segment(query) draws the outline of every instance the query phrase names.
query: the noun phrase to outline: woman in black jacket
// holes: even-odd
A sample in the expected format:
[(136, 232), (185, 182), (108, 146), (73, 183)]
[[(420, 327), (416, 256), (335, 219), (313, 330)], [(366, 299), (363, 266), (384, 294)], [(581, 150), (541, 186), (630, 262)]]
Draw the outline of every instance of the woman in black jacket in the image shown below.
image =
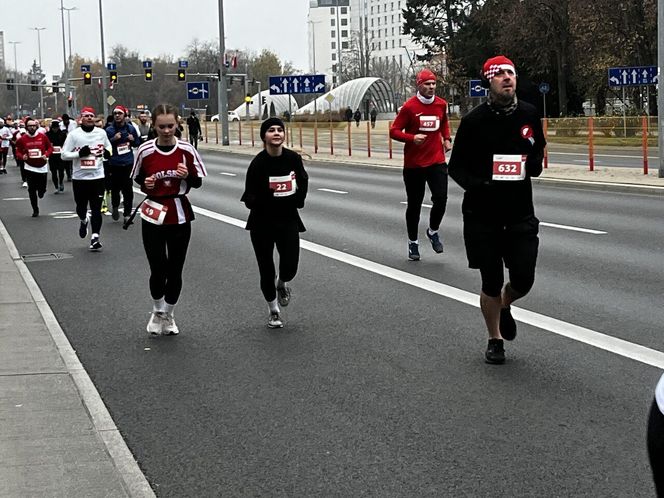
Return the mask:
[[(261, 290), (268, 304), (269, 311), (268, 328), (283, 328), (280, 307), (288, 306), (291, 296), (291, 290), (288, 284), (296, 275), (299, 261), (299, 233), (306, 231), (298, 212), (304, 205), (308, 187), (308, 176), (304, 168), (301, 156), (292, 150), (283, 147), (285, 136), (285, 127), (283, 121), (278, 118), (269, 118), (261, 124), (260, 135), (265, 147), (252, 161), (247, 171), (245, 191), (241, 199), (251, 211), (245, 229), (249, 230), (259, 269)], [(277, 278), (273, 254), (275, 246), (279, 255), (279, 274)]]

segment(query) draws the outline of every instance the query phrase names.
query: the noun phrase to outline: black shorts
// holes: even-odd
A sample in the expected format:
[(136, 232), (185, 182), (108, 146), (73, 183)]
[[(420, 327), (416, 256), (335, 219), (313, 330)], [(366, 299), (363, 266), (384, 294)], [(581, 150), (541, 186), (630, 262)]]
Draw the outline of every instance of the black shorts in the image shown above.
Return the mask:
[(506, 267), (512, 270), (527, 272), (534, 272), (537, 258), (539, 242), (538, 236), (539, 228), (539, 219), (532, 215), (516, 223), (504, 224), (473, 219), (465, 218), (463, 231), (469, 267), (477, 269), (494, 267), (495, 265), (504, 263)]

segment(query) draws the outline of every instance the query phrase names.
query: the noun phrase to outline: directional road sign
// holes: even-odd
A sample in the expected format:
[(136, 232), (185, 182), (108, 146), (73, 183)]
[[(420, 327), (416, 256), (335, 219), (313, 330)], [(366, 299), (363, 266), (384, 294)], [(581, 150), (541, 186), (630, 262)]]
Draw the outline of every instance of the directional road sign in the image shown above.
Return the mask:
[(107, 63), (107, 69), (110, 71), (118, 69), (116, 63)]
[(300, 94), (321, 93), (325, 92), (325, 74), (320, 74), (316, 75), (291, 75), (269, 76), (269, 85), (270, 95), (293, 94)]
[(178, 67), (181, 68), (188, 68), (188, 61), (186, 60), (180, 60), (178, 63)]
[(203, 100), (208, 99), (209, 93), (209, 82), (187, 82), (187, 98), (190, 100)]
[(654, 85), (658, 84), (657, 66), (638, 66), (634, 67), (616, 67), (608, 69), (608, 84), (612, 87), (637, 86), (642, 85)]
[(82, 72), (90, 72), (91, 65), (87, 64), (84, 64), (80, 66), (81, 73)]
[(145, 69), (151, 69), (152, 67), (152, 61), (150, 60), (146, 60), (142, 62), (144, 70)]
[(474, 80), (469, 80), (469, 97), (486, 97), (488, 92), (489, 91), (481, 86), (481, 80), (478, 79)]

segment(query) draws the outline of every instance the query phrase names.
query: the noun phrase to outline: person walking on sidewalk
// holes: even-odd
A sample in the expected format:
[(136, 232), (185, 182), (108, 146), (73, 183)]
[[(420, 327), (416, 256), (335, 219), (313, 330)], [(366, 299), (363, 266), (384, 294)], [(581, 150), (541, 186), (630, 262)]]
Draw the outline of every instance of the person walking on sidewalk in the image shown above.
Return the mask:
[(53, 152), (49, 158), (49, 164), (52, 176), (52, 180), (55, 187), (54, 193), (56, 194), (64, 192), (65, 164), (61, 156), (61, 149), (67, 137), (67, 132), (61, 129), (58, 120), (53, 120), (50, 125), (50, 128), (46, 135), (53, 146)]
[[(100, 239), (102, 223), (101, 205), (104, 192), (104, 180), (103, 159), (111, 156), (112, 147), (104, 130), (95, 126), (96, 113), (92, 107), (82, 107), (81, 112), (81, 125), (69, 133), (62, 148), (62, 158), (73, 162), (72, 185), (77, 214), (80, 220), (79, 236), (84, 239), (88, 233), (88, 225), (90, 221), (92, 232), (89, 249), (93, 251), (99, 251), (103, 248)], [(90, 219), (87, 214), (88, 205), (90, 209)]]
[[(534, 215), (531, 178), (541, 175), (544, 150), (546, 144), (539, 115), (533, 106), (517, 99), (516, 93), (517, 79), (515, 67), (512, 61), (501, 55), (487, 60), (482, 69), (483, 84), (489, 88), (488, 101), (476, 107), (462, 119), (457, 133), (449, 170), (450, 176), (465, 190), (462, 208), (464, 238), (469, 267), (479, 269), (481, 278), (480, 306), (488, 330), (489, 340), (485, 358), (488, 363), (501, 364), (505, 359), (503, 340), (513, 340), (516, 335), (516, 323), (511, 315), (510, 306), (514, 301), (526, 295), (533, 287), (539, 242), (538, 235), (539, 220)], [(509, 282), (503, 287), (505, 266), (509, 270)]]
[(16, 152), (24, 163), (25, 172), (28, 185), (28, 191), (31, 205), (33, 210), (32, 217), (39, 216), (38, 198), (43, 198), (46, 190), (48, 171), (48, 159), (54, 148), (46, 135), (38, 131), (39, 127), (38, 121), (34, 119), (29, 119), (26, 124), (26, 133), (21, 136), (17, 141), (16, 148)]
[(180, 332), (174, 320), (174, 310), (182, 290), (182, 275), (191, 234), (191, 222), (196, 218), (187, 196), (191, 188), (199, 188), (207, 172), (199, 155), (193, 145), (175, 138), (179, 117), (175, 107), (162, 103), (154, 109), (152, 116), (157, 138), (141, 145), (137, 152), (131, 176), (147, 196), (140, 208), (143, 243), (150, 269), (149, 287), (153, 302), (153, 310), (146, 330), (152, 335), (175, 335)]
[[(274, 117), (262, 122), (259, 135), (264, 143), (264, 150), (255, 156), (249, 166), (246, 177), (245, 190), (240, 200), (251, 210), (245, 227), (249, 231), (260, 274), (260, 287), (269, 309), (268, 328), (283, 328), (280, 306), (287, 307), (291, 298), (291, 290), (288, 284), (296, 275), (299, 261), (299, 233), (306, 231), (298, 212), (304, 205), (308, 189), (308, 176), (304, 168), (301, 156), (295, 152), (283, 146), (285, 138), (285, 126), (281, 119)], [(273, 254), (275, 246), (279, 255), (279, 274), (277, 279)]]
[(197, 149), (199, 138), (202, 133), (200, 122), (197, 116), (195, 111), (192, 110), (190, 115), (187, 119), (186, 123), (187, 123), (189, 138), (190, 143)]
[(356, 122), (356, 127), (359, 127), (361, 119), (361, 113), (358, 107), (353, 115), (353, 117)]
[(119, 218), (120, 193), (122, 194), (123, 202), (123, 213), (125, 221), (131, 214), (133, 199), (133, 187), (130, 175), (134, 161), (134, 156), (132, 148), (140, 146), (140, 140), (135, 127), (126, 121), (127, 110), (124, 106), (118, 105), (113, 109), (113, 122), (106, 127), (106, 132), (113, 148), (112, 154), (108, 161), (109, 165), (111, 193), (112, 217), (116, 222)]
[(436, 75), (427, 68), (417, 74), (417, 94), (409, 99), (401, 109), (390, 129), (390, 138), (404, 143), (404, 165), (403, 176), (407, 197), (406, 220), (408, 239), (408, 259), (414, 261), (420, 260), (418, 230), (421, 210), (427, 183), (431, 192), (432, 207), (429, 218), (429, 226), (426, 233), (436, 254), (444, 251), (443, 243), (438, 231), (446, 210), (448, 183), (448, 177), (445, 153), (451, 149), (451, 140), (449, 123), (447, 115), (448, 106), (445, 100), (435, 95), (436, 85)]

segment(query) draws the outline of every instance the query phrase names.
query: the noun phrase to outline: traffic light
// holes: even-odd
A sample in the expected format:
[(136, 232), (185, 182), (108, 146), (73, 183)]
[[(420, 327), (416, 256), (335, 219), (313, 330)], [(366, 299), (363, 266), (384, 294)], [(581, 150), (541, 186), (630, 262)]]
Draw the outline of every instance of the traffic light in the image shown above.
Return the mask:
[(31, 80), (31, 90), (34, 91), (38, 91), (39, 89), (39, 85), (38, 87), (39, 81), (37, 80), (33, 80), (35, 79)]
[(118, 79), (118, 75), (117, 71), (110, 71), (109, 74), (111, 84), (112, 84), (116, 83)]
[(186, 79), (186, 70), (184, 69), (178, 69), (177, 78), (178, 76), (178, 81), (185, 81)]
[(6, 79), (7, 90), (12, 90), (15, 88), (14, 85), (14, 79)]
[(153, 80), (153, 76), (152, 69), (145, 69), (145, 75), (144, 77), (145, 81), (150, 82)]
[(83, 73), (83, 80), (85, 85), (90, 85), (92, 82), (92, 76), (90, 72), (88, 71)]
[(59, 92), (59, 82), (54, 81), (52, 84), (52, 91), (54, 94)]

